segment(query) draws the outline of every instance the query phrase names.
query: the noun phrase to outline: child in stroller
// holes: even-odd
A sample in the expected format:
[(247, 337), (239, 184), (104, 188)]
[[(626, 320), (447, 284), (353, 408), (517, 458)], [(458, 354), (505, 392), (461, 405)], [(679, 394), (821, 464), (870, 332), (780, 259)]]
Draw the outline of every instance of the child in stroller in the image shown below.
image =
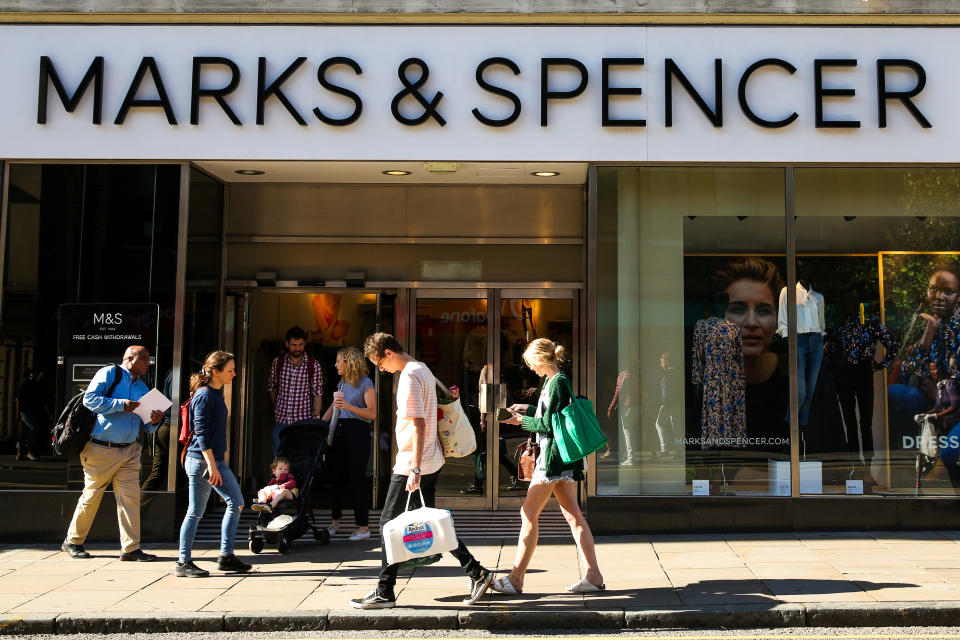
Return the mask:
[(258, 491), (258, 500), (251, 505), (251, 511), (273, 511), (281, 500), (294, 500), (299, 492), (295, 476), (290, 471), (290, 461), (283, 457), (277, 456), (270, 465), (272, 475), (267, 485)]
[[(250, 551), (255, 554), (260, 553), (266, 544), (276, 547), (279, 553), (286, 554), (292, 552), (293, 542), (310, 529), (315, 540), (324, 545), (329, 544), (330, 536), (326, 528), (317, 526), (312, 509), (312, 486), (319, 466), (324, 460), (327, 442), (327, 425), (323, 423), (312, 423), (292, 424), (280, 433), (279, 457), (289, 460), (289, 471), (300, 489), (298, 493), (290, 492), (291, 499), (281, 499), (273, 504), (273, 508), (259, 510), (257, 520), (249, 527), (248, 540)], [(277, 465), (273, 473), (277, 475), (281, 466)]]

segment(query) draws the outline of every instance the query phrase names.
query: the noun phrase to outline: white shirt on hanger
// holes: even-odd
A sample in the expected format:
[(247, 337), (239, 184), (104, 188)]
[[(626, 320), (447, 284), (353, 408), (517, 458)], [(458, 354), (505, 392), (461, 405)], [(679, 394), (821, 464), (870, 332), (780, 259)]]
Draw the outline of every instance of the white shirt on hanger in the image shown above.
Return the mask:
[[(797, 330), (798, 334), (818, 332), (824, 335), (825, 329), (824, 309), (825, 305), (823, 296), (813, 290), (812, 285), (808, 291), (798, 282), (796, 286), (797, 310)], [(778, 326), (777, 333), (782, 337), (787, 337), (788, 331), (787, 286), (781, 290), (779, 297), (778, 316)]]

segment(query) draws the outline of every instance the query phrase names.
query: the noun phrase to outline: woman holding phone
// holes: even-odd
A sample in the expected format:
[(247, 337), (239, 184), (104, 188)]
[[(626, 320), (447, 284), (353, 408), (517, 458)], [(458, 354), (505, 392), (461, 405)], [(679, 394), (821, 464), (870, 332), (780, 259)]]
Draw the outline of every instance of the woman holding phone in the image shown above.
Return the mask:
[(562, 346), (542, 337), (530, 343), (523, 354), (523, 360), (535, 373), (545, 379), (537, 406), (517, 404), (511, 406), (512, 418), (503, 422), (520, 426), (525, 430), (536, 434), (540, 450), (527, 494), (521, 509), (522, 526), (514, 565), (508, 574), (495, 580), (491, 585), (492, 589), (502, 593), (517, 594), (522, 592), (524, 578), (538, 541), (538, 518), (551, 495), (555, 496), (568, 523), (586, 571), (583, 578), (565, 589), (573, 593), (586, 593), (602, 591), (605, 587), (596, 556), (593, 535), (577, 503), (577, 481), (583, 479), (583, 461), (564, 464), (552, 434), (552, 415), (569, 405), (572, 399), (570, 378), (559, 368), (566, 363), (566, 351)]
[(201, 373), (192, 375), (190, 382), (191, 397), (189, 414), (193, 436), (187, 448), (184, 465), (189, 481), (189, 505), (181, 527), (178, 562), (174, 572), (177, 577), (207, 577), (209, 572), (196, 566), (192, 561), (191, 555), (197, 527), (205, 511), (211, 490), (216, 490), (226, 503), (221, 529), (221, 543), (217, 569), (227, 572), (247, 572), (252, 566), (234, 556), (234, 542), (239, 522), (239, 514), (244, 504), (241, 490), (236, 478), (224, 459), (227, 441), (227, 408), (222, 395), (222, 388), (236, 376), (234, 355), (223, 351), (214, 351), (206, 357)]

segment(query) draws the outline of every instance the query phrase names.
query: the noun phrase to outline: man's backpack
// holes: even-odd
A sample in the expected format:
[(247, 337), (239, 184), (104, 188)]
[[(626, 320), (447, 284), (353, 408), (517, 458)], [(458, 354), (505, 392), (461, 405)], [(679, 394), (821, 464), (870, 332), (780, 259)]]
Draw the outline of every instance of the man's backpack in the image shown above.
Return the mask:
[[(89, 439), (97, 416), (82, 404), (85, 391), (77, 394), (69, 400), (59, 417), (52, 430), (52, 443), (56, 454), (70, 456), (79, 454)], [(106, 397), (111, 397), (120, 381), (123, 379), (121, 366), (114, 364), (114, 379), (107, 390)]]

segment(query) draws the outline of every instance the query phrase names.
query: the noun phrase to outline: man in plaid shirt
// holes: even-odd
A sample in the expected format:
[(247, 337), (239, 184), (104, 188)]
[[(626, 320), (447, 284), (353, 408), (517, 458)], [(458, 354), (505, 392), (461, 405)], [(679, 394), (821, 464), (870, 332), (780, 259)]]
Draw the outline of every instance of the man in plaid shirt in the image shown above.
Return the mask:
[(316, 359), (305, 353), (306, 339), (306, 332), (297, 325), (287, 330), (285, 338), (286, 353), (274, 359), (270, 368), (267, 387), (274, 407), (273, 456), (277, 456), (281, 431), (294, 422), (311, 419), (319, 419), (322, 414), (323, 379), (321, 367)]

